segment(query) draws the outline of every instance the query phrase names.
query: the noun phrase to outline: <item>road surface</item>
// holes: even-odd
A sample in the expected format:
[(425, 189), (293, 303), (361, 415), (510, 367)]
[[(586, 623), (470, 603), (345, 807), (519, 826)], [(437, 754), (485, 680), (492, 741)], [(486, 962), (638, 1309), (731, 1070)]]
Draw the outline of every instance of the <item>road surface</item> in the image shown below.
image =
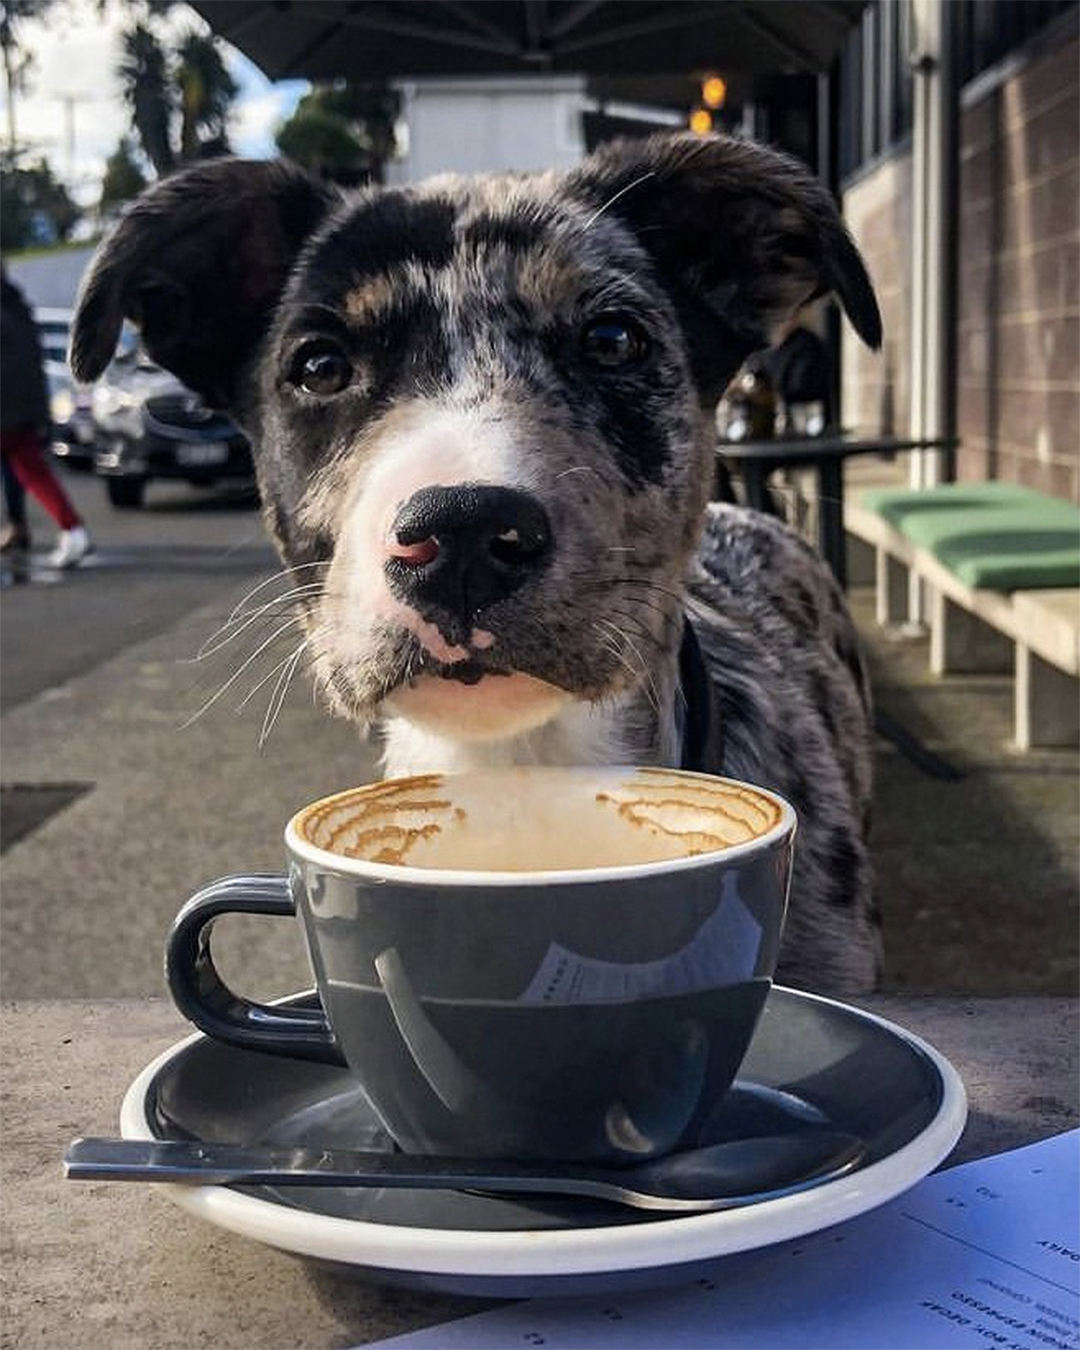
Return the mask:
[(184, 614), (220, 595), (223, 616), (242, 593), (276, 569), (276, 558), (265, 536), (253, 493), (196, 490), (184, 484), (151, 484), (144, 510), (118, 511), (108, 505), (102, 483), (89, 475), (58, 468), (59, 476), (81, 511), (95, 542), (95, 552), (81, 568), (56, 574), (43, 563), (56, 529), (31, 499), (28, 503), (35, 549), (29, 570), (2, 568), (3, 595), (0, 622), (0, 712), (87, 671), (131, 645), (178, 622)]

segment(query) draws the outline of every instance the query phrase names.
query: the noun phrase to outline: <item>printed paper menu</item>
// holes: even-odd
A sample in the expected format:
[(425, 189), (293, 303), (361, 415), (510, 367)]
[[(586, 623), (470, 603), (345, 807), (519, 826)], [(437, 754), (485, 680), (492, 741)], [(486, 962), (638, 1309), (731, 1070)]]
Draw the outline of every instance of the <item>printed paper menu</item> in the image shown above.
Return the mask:
[(530, 1300), (379, 1343), (394, 1350), (478, 1350), (533, 1346), (561, 1350), (864, 1350), (1075, 1350), (1080, 1346), (1080, 1131), (1072, 1131), (1024, 1148), (938, 1172), (879, 1209), (806, 1237), (717, 1261), (707, 1274), (688, 1285), (616, 1295)]

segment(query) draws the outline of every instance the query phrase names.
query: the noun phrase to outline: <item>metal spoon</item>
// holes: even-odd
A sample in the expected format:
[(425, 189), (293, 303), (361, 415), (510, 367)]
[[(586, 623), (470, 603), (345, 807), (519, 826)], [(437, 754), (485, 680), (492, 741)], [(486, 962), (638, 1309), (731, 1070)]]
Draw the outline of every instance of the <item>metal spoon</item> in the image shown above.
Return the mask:
[(75, 1139), (64, 1158), (67, 1179), (166, 1182), (170, 1183), (445, 1188), (507, 1193), (533, 1192), (598, 1198), (634, 1207), (676, 1213), (711, 1212), (785, 1196), (852, 1171), (866, 1153), (862, 1140), (841, 1132), (818, 1131), (728, 1141), (625, 1167), (573, 1164), (559, 1165), (496, 1159), (453, 1158), (344, 1150), (172, 1140), (153, 1141), (91, 1138)]

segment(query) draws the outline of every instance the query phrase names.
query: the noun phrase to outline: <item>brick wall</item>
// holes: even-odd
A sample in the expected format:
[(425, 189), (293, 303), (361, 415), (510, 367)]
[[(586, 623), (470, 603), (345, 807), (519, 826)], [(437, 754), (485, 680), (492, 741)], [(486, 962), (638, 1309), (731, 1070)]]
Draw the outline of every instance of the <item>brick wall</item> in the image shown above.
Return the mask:
[[(1025, 483), (1064, 498), (1080, 501), (1080, 150), (1079, 146), (1080, 52), (1075, 38), (1021, 68), (962, 113), (959, 189), (958, 372), (958, 479), (994, 478)], [(883, 353), (875, 358), (845, 333), (842, 376), (844, 423), (882, 430), (890, 411), (898, 433), (907, 430), (909, 411), (907, 376), (911, 283), (911, 159), (902, 152), (857, 180), (844, 194), (844, 213), (878, 287), (886, 333)]]
[(964, 112), (962, 122), (960, 180), (960, 250), (958, 312), (958, 428), (963, 443), (958, 455), (957, 476), (962, 479), (995, 478), (1025, 483), (1064, 498), (1080, 501), (1080, 165), (1078, 141), (1078, 42), (1074, 40), (1021, 70)]

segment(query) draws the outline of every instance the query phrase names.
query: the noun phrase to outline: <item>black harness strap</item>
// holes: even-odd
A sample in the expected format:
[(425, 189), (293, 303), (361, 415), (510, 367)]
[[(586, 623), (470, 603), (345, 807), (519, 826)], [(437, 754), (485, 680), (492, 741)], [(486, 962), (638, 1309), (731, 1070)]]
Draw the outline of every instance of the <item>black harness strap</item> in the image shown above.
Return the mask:
[(692, 771), (717, 773), (720, 767), (722, 746), (720, 718), (715, 691), (695, 632), (689, 620), (685, 617), (679, 655), (679, 670), (682, 699), (680, 707), (682, 739), (681, 768)]

